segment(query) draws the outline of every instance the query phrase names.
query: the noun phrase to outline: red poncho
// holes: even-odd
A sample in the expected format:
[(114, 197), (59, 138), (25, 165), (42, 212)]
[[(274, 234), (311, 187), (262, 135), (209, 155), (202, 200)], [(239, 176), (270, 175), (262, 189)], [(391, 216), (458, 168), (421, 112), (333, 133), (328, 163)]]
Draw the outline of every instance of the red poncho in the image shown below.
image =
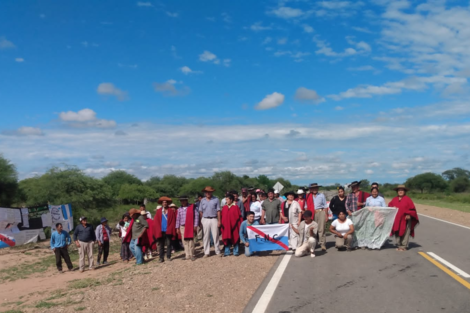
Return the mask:
[(227, 204), (222, 208), (221, 215), (221, 226), (222, 238), (225, 245), (234, 244), (238, 244), (240, 227), (242, 220), (242, 218), (239, 207), (237, 205), (233, 205), (229, 208)]
[(184, 234), (184, 239), (193, 239), (194, 235), (194, 214), (197, 214), (197, 212), (195, 212), (195, 209), (193, 204), (192, 204), (187, 207), (186, 212), (185, 230), (183, 236)]
[[(154, 237), (154, 221), (151, 219), (146, 219), (147, 222), (149, 226), (148, 231), (147, 229), (148, 244), (146, 247), (148, 246), (150, 249), (155, 251), (156, 249), (156, 245)], [(145, 252), (147, 251), (142, 251)]]
[(313, 194), (312, 193), (308, 193), (306, 197), (307, 209), (305, 210), (308, 210), (312, 212), (312, 219), (314, 219), (315, 213), (315, 207), (313, 198)]
[(246, 212), (250, 211), (251, 201), (251, 196), (248, 196), (247, 200), (243, 203), (245, 211)]
[(131, 243), (130, 242), (132, 238), (132, 228), (134, 220), (135, 219), (131, 219), (130, 223), (128, 227), (126, 235), (123, 240), (123, 242), (127, 243)]
[(391, 235), (398, 233), (399, 236), (403, 236), (405, 234), (407, 221), (405, 218), (407, 214), (411, 216), (411, 236), (414, 237), (414, 230), (415, 226), (419, 223), (419, 220), (415, 206), (413, 202), (409, 197), (405, 195), (400, 201), (398, 196), (392, 199), (393, 200), (389, 203), (389, 207), (394, 207), (398, 208), (398, 211), (393, 226)]
[[(174, 210), (170, 208), (167, 211), (167, 229), (166, 233), (167, 237), (168, 235), (172, 237), (172, 239), (176, 239), (176, 215), (175, 210)], [(159, 208), (161, 209), (158, 209), (154, 218), (154, 231), (153, 233), (156, 239), (158, 239), (162, 237), (162, 232), (161, 228), (162, 216), (163, 208)]]
[[(360, 190), (359, 192), (358, 201), (359, 202), (361, 203), (365, 203), (368, 197), (370, 197), (370, 194), (366, 192)], [(361, 205), (363, 206), (358, 206), (358, 210), (361, 209), (365, 207), (365, 205)]]

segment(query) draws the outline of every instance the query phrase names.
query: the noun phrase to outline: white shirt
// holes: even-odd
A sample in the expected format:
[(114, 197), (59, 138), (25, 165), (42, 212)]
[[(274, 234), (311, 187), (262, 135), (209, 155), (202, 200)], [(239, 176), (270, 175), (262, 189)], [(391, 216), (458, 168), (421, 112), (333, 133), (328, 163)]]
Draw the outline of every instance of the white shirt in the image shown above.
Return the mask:
[(371, 196), (366, 199), (366, 207), (387, 207), (387, 206), (383, 197), (379, 196), (378, 196), (375, 198)]
[(308, 242), (309, 233), (310, 229), (314, 224), (315, 222), (313, 221), (309, 224), (305, 223), (304, 234), (304, 238), (303, 236), (304, 240), (303, 243)]
[(339, 223), (339, 219), (337, 219), (331, 224), (336, 230), (338, 232), (342, 235), (346, 234), (350, 229), (350, 225), (353, 225), (353, 223), (348, 217), (345, 222), (341, 223), (340, 221)]
[(257, 201), (256, 202), (252, 202), (250, 205), (250, 211), (253, 211), (255, 214), (254, 219), (255, 217), (255, 221), (256, 220), (261, 218), (262, 212), (261, 202)]

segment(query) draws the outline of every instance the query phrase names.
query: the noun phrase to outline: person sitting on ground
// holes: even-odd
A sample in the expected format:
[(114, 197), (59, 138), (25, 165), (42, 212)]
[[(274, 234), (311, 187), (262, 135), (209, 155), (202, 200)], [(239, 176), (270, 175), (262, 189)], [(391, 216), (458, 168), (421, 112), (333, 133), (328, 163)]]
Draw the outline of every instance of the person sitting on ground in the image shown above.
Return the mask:
[(199, 224), (199, 215), (194, 205), (189, 205), (188, 202), (189, 196), (183, 195), (179, 197), (181, 205), (177, 212), (176, 221), (176, 229), (178, 234), (180, 234), (182, 239), (185, 253), (185, 260), (190, 260), (195, 261), (195, 244), (194, 240), (197, 235), (197, 228)]
[(230, 246), (233, 245), (233, 255), (238, 257), (239, 253), (239, 240), (240, 226), (242, 221), (242, 217), (240, 212), (240, 208), (234, 203), (234, 196), (230, 193), (226, 198), (226, 205), (222, 208), (221, 215), (221, 229), (222, 237), (224, 245), (224, 257), (230, 256)]
[(60, 223), (56, 223), (56, 231), (53, 232), (51, 236), (50, 243), (51, 248), (55, 254), (57, 270), (61, 273), (63, 273), (62, 268), (62, 257), (67, 265), (69, 271), (73, 271), (73, 267), (68, 251), (68, 247), (73, 242), (70, 236), (67, 231), (63, 231), (63, 225)]
[(169, 207), (169, 203), (172, 203), (172, 199), (168, 197), (164, 196), (159, 198), (158, 203), (162, 204), (162, 208), (158, 209), (156, 212), (154, 220), (154, 238), (158, 241), (159, 255), (159, 263), (164, 262), (164, 253), (165, 243), (167, 246), (166, 255), (168, 261), (171, 261), (171, 253), (172, 249), (171, 246), (176, 237), (176, 213), (173, 208)]
[[(373, 182), (371, 185), (371, 189), (375, 187), (379, 190), (379, 184), (377, 182)], [(378, 194), (380, 197), (385, 198), (383, 194), (379, 191)]]
[(103, 264), (106, 266), (109, 253), (109, 246), (112, 229), (107, 225), (107, 220), (104, 216), (102, 219), (101, 217), (100, 225), (97, 226), (95, 232), (96, 237), (98, 244), (98, 250), (97, 263), (98, 267), (101, 263), (100, 264), (102, 254), (104, 254), (103, 257)]
[(246, 215), (247, 219), (241, 223), (239, 236), (242, 243), (245, 247), (245, 256), (248, 257), (255, 255), (258, 255), (258, 252), (254, 252), (250, 251), (250, 246), (248, 237), (247, 228), (248, 226), (259, 225), (259, 221), (255, 220), (255, 214), (253, 211), (249, 211)]
[[(287, 192), (285, 195), (287, 200), (281, 204), (281, 223), (289, 223), (291, 228), (294, 227), (298, 228), (300, 221), (301, 215), (301, 211), (300, 206), (297, 201), (294, 200), (295, 194), (294, 192)], [(297, 248), (298, 234), (293, 231), (290, 231), (289, 242), (289, 247), (294, 250)]]
[(333, 221), (337, 219), (340, 212), (345, 212), (343, 213), (347, 214), (346, 209), (345, 202), (346, 204), (346, 198), (344, 190), (344, 187), (340, 186), (338, 188), (338, 195), (334, 196), (331, 200), (329, 206), (330, 210), (332, 211), (333, 217)]
[(85, 255), (88, 259), (89, 268), (90, 270), (94, 269), (93, 250), (93, 246), (96, 241), (96, 235), (94, 229), (92, 225), (87, 223), (87, 217), (83, 216), (79, 218), (80, 224), (75, 228), (74, 235), (74, 240), (78, 249), (79, 253), (79, 268), (81, 273), (85, 272), (84, 271), (85, 263)]
[(411, 199), (405, 194), (409, 189), (404, 186), (406, 185), (399, 185), (393, 190), (397, 191), (397, 197), (393, 198), (388, 206), (397, 208), (398, 210), (394, 223), (392, 230), (391, 235), (395, 235), (398, 247), (396, 251), (405, 251), (408, 249), (409, 239), (410, 236), (414, 237), (414, 230), (418, 223), (419, 225), (419, 220), (415, 205)]
[(261, 218), (262, 212), (261, 202), (257, 200), (257, 195), (254, 193), (252, 193), (251, 196), (251, 201), (250, 210), (252, 213), (253, 211), (255, 215), (254, 218), (256, 222), (257, 220), (259, 224)]
[(379, 196), (379, 191), (377, 187), (372, 187), (371, 192), (371, 196), (367, 198), (366, 203), (366, 207), (386, 207), (385, 199), (383, 197)]
[(315, 256), (316, 236), (318, 232), (318, 224), (312, 219), (312, 215), (313, 215), (311, 211), (305, 211), (303, 215), (304, 219), (300, 224), (298, 228), (292, 226), (292, 230), (299, 236), (298, 245), (294, 255), (297, 257), (302, 257), (308, 255), (310, 252), (310, 255), (313, 259)]
[(351, 220), (347, 218), (345, 212), (341, 211), (338, 215), (338, 218), (331, 224), (329, 229), (331, 233), (335, 234), (336, 242), (335, 247), (339, 250), (346, 250), (351, 251), (352, 237), (353, 232), (354, 234), (354, 226)]

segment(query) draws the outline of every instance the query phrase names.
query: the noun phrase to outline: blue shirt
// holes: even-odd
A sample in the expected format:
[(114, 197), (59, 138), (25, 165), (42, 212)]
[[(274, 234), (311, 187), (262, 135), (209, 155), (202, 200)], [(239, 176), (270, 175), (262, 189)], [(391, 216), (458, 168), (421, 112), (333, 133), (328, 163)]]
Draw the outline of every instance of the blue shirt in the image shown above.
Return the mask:
[(383, 197), (379, 196), (378, 196), (375, 198), (371, 196), (366, 199), (366, 207), (387, 207), (387, 206)]
[(57, 248), (61, 248), (67, 245), (71, 244), (71, 238), (69, 234), (65, 231), (62, 231), (59, 235), (58, 231), (54, 231), (51, 236), (50, 243), (51, 249)]
[(162, 213), (161, 230), (162, 232), (166, 232), (167, 230), (167, 213), (166, 215), (162, 209)]
[[(247, 231), (248, 221), (246, 220), (241, 223), (239, 235), (242, 243), (246, 243), (247, 240), (248, 242), (248, 236)], [(256, 219), (250, 226), (255, 225), (259, 225), (259, 223)]]
[(323, 193), (318, 193), (315, 197), (312, 193), (312, 197), (314, 202), (315, 210), (321, 209), (325, 209), (328, 207), (326, 201), (326, 199)]
[(203, 216), (203, 218), (212, 218), (217, 217), (217, 212), (221, 210), (219, 200), (217, 197), (212, 196), (210, 200), (207, 200), (207, 198), (203, 198), (200, 203), (199, 206), (199, 212), (202, 212)]

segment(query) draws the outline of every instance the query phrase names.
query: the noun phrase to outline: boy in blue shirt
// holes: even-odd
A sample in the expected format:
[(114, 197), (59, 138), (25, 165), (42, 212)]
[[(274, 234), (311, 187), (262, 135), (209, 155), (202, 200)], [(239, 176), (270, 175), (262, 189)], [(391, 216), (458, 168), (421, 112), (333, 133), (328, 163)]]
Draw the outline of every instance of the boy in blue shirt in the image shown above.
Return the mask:
[(73, 268), (68, 252), (68, 247), (72, 242), (70, 235), (67, 232), (63, 231), (63, 227), (61, 223), (56, 223), (56, 230), (52, 233), (50, 242), (51, 248), (54, 251), (56, 259), (56, 265), (59, 272), (63, 274), (62, 267), (62, 258), (63, 258), (70, 272)]
[(258, 256), (258, 252), (254, 252), (250, 251), (248, 236), (247, 231), (247, 227), (250, 226), (255, 225), (259, 225), (259, 222), (254, 219), (255, 213), (251, 211), (247, 212), (246, 217), (247, 219), (241, 223), (239, 236), (240, 234), (240, 239), (241, 243), (245, 246), (245, 256), (247, 257), (254, 256), (252, 255)]

